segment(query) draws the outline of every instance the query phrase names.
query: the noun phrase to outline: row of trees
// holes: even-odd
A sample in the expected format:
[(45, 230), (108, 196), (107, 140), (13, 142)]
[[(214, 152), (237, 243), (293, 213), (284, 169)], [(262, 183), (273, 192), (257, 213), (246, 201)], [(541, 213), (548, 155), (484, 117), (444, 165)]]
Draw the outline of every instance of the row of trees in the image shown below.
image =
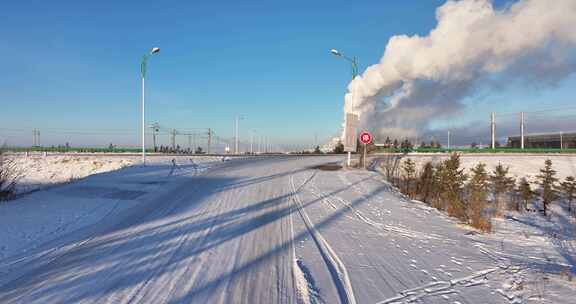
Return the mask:
[[(178, 145), (177, 144), (174, 148), (170, 146), (164, 146), (160, 145), (162, 146), (156, 147), (154, 148), (154, 152), (166, 153), (179, 154), (192, 154), (193, 149), (189, 148), (182, 148)], [(196, 154), (205, 154), (205, 153), (202, 148), (202, 147), (198, 146), (194, 152)]]
[(418, 169), (415, 162), (409, 158), (401, 162), (402, 156), (389, 155), (381, 163), (386, 178), (403, 193), (413, 199), (417, 199), (445, 212), (461, 221), (486, 232), (491, 231), (491, 217), (496, 216), (501, 216), (504, 210), (509, 209), (518, 211), (533, 210), (531, 203), (539, 196), (541, 204), (539, 210), (545, 217), (548, 213), (550, 204), (562, 197), (566, 198), (569, 212), (572, 212), (572, 203), (576, 195), (576, 181), (574, 177), (567, 177), (564, 181), (559, 182), (550, 160), (546, 160), (544, 166), (537, 177), (539, 189), (535, 192), (527, 178), (522, 178), (517, 181), (509, 175), (509, 168), (499, 164), (490, 173), (486, 168), (486, 164), (480, 163), (470, 169), (468, 175), (461, 166), (460, 156), (456, 152), (448, 159), (436, 164), (428, 162)]

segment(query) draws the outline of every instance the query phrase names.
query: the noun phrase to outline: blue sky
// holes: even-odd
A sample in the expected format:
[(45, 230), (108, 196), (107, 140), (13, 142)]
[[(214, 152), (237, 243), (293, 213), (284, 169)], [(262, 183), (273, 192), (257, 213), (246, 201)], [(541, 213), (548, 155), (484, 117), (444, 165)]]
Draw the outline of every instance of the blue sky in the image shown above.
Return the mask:
[[(161, 48), (161, 53), (150, 60), (147, 78), (147, 122), (157, 121), (168, 128), (213, 128), (220, 136), (232, 136), (234, 115), (241, 114), (247, 117), (241, 123), (241, 136), (246, 139), (250, 129), (256, 129), (276, 142), (313, 142), (315, 132), (321, 140), (335, 134), (341, 122), (343, 96), (350, 77), (350, 69), (346, 62), (330, 55), (329, 48), (336, 48), (360, 58), (361, 70), (370, 64), (378, 62), (389, 38), (397, 34), (425, 34), (435, 26), (434, 11), (443, 1), (432, 0), (392, 1), (296, 1), (12, 1), (4, 3), (0, 12), (0, 68), (0, 129), (14, 129), (10, 141), (27, 145), (33, 135), (23, 132), (20, 139), (16, 130), (30, 129), (125, 130), (129, 132), (138, 130), (140, 93), (139, 64), (142, 55), (155, 45)], [(471, 98), (475, 111), (463, 115), (457, 123), (465, 123), (476, 119), (479, 112), (502, 109), (513, 112), (520, 105), (541, 105), (545, 97), (548, 103), (568, 104), (576, 79), (569, 79), (552, 91), (536, 93), (515, 88)], [(118, 139), (119, 144), (138, 144), (137, 135)], [(44, 132), (43, 143), (53, 144), (60, 140)]]

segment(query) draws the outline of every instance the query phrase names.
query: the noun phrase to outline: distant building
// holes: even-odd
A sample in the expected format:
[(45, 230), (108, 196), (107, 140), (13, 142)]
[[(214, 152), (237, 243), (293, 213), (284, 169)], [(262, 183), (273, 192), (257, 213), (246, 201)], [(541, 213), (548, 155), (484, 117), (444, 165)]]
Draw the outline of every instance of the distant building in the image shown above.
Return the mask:
[[(576, 148), (576, 133), (562, 133), (558, 132), (556, 133), (536, 134), (524, 136), (524, 144), (525, 148), (561, 148), (561, 142), (562, 144), (562, 148)], [(508, 138), (507, 146), (514, 148), (521, 148), (521, 136), (513, 136)]]

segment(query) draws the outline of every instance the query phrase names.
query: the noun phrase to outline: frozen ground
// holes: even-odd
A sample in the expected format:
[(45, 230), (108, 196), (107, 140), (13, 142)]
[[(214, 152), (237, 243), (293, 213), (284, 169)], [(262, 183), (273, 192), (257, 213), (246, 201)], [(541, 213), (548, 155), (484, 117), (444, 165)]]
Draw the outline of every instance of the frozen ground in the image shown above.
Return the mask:
[[(89, 196), (96, 201), (106, 201), (110, 195), (116, 198), (120, 209), (105, 214), (93, 225), (71, 230), (48, 242), (42, 242), (0, 260), (0, 303), (453, 303), (572, 303), (576, 295), (576, 286), (560, 274), (575, 271), (573, 243), (557, 240), (546, 221), (527, 222), (520, 218), (501, 220), (499, 232), (493, 235), (476, 234), (424, 204), (407, 200), (382, 181), (379, 173), (355, 170), (324, 171), (310, 168), (318, 164), (343, 161), (338, 157), (273, 157), (231, 161), (219, 164), (200, 174), (185, 166), (170, 175), (167, 165), (143, 169), (135, 167), (91, 177), (65, 186), (34, 193), (53, 192), (50, 201), (73, 200)], [(41, 217), (44, 211), (29, 204), (29, 218)], [(14, 232), (25, 216), (13, 213)]]
[[(500, 154), (482, 155), (466, 154), (462, 154), (461, 159), (462, 167), (469, 169), (473, 167), (480, 162), (487, 164), (487, 169), (491, 170), (500, 163), (510, 168), (510, 173), (516, 177), (526, 177), (530, 180), (534, 180), (534, 177), (539, 173), (539, 169), (543, 168), (546, 159), (551, 159), (553, 163), (553, 167), (557, 172), (559, 178), (563, 179), (567, 176), (576, 176), (576, 155), (557, 155), (553, 154), (545, 155), (536, 155), (506, 154)], [(405, 157), (415, 160), (420, 169), (425, 162), (430, 161), (437, 162), (449, 157), (445, 155), (429, 155), (409, 154)]]

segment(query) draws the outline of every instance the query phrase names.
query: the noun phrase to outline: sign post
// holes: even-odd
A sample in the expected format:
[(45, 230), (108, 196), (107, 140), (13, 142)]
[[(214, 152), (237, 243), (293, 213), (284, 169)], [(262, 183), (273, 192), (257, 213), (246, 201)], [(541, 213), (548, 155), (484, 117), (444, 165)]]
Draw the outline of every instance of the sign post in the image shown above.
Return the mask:
[(345, 130), (345, 134), (344, 151), (347, 152), (347, 166), (350, 167), (351, 165), (351, 152), (355, 152), (357, 149), (357, 139), (356, 135), (358, 122), (358, 115), (351, 113), (346, 113)]
[(366, 167), (367, 145), (371, 143), (372, 143), (373, 138), (371, 134), (367, 131), (363, 131), (360, 135), (360, 140), (363, 145), (362, 168), (366, 168)]

